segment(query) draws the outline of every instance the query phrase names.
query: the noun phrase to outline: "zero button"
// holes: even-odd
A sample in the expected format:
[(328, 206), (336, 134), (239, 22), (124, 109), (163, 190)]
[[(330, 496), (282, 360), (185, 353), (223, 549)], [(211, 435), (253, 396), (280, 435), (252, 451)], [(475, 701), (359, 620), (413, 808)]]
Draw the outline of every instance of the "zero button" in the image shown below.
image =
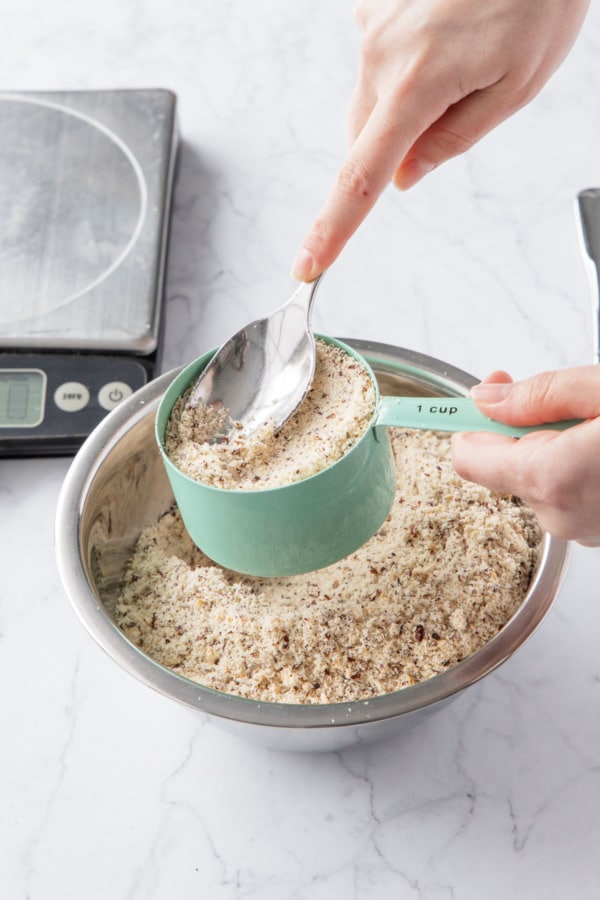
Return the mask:
[(59, 386), (54, 393), (54, 401), (57, 407), (65, 412), (76, 412), (81, 410), (87, 406), (90, 396), (88, 388), (83, 384), (76, 382), (66, 382)]

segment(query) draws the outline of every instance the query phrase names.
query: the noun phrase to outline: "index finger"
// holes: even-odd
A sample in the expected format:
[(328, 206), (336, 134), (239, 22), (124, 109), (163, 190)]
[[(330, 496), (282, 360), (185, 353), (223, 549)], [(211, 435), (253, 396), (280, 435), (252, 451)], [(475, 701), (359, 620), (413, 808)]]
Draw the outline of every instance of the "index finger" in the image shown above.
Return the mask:
[[(429, 123), (422, 120), (408, 103), (400, 122), (391, 105), (380, 100), (351, 149), (316, 219), (307, 235), (292, 271), (293, 276), (300, 280), (311, 281), (324, 271), (338, 256), (346, 243), (367, 215), (384, 189), (389, 183), (398, 165), (419, 135)], [(424, 109), (428, 104), (422, 103)]]

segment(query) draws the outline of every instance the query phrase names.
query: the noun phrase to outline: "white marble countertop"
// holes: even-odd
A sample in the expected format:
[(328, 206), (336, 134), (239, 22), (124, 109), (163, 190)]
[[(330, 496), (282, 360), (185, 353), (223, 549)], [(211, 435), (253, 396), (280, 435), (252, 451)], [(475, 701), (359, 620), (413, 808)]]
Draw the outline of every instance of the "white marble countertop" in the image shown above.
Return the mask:
[[(285, 754), (248, 745), (139, 684), (113, 664), (85, 633), (68, 604), (54, 564), (53, 513), (69, 459), (1, 460), (0, 670), (2, 738), (0, 742), (0, 896), (12, 900), (209, 900), (380, 900), (397, 897), (425, 900), (562, 900), (600, 897), (600, 620), (598, 551), (573, 547), (568, 577), (551, 612), (524, 650), (420, 727), (380, 744), (321, 756)], [(9, 90), (168, 86), (178, 94), (182, 141), (168, 274), (165, 368), (187, 361), (287, 295), (291, 260), (343, 157), (346, 101), (354, 80), (358, 36), (346, 0), (253, 0), (168, 0), (104, 0), (101, 4), (4, 0), (0, 38), (0, 85)], [(313, 322), (324, 333), (384, 341), (430, 354), (479, 376), (500, 366), (518, 377), (543, 369), (591, 361), (593, 342), (591, 303), (575, 227), (574, 199), (579, 189), (600, 185), (600, 7), (594, 4), (575, 49), (540, 97), (465, 156), (440, 168), (405, 196), (390, 189), (326, 278)]]

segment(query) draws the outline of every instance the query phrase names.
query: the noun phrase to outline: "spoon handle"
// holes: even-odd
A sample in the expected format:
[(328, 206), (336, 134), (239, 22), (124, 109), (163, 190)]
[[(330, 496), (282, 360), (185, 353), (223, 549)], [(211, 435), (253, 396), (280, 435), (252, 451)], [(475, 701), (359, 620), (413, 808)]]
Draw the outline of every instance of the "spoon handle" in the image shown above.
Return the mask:
[(388, 396), (382, 398), (380, 405), (376, 425), (383, 425), (452, 432), (464, 432), (485, 431), (508, 435), (517, 438), (533, 432), (549, 430), (565, 430), (585, 420), (576, 419), (522, 427), (508, 425), (491, 419), (480, 412), (472, 399), (467, 397), (404, 397)]
[(282, 308), (294, 306), (298, 306), (305, 311), (307, 323), (310, 323), (310, 318), (314, 301), (318, 287), (324, 272), (311, 282), (301, 282), (297, 288)]
[(594, 325), (593, 329), (594, 341), (594, 362), (600, 362), (600, 188), (589, 188), (578, 193), (579, 234), (590, 285), (594, 316)]

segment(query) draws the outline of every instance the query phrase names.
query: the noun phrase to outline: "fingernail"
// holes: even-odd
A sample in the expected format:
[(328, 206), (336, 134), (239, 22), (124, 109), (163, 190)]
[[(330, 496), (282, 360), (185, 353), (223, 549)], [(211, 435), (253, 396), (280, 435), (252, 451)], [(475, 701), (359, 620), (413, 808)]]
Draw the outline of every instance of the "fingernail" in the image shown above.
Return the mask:
[(291, 276), (298, 281), (308, 281), (312, 280), (313, 272), (315, 268), (315, 261), (311, 252), (305, 248), (302, 248), (299, 253), (293, 265), (291, 272)]
[(471, 388), (471, 396), (478, 401), (492, 404), (501, 402), (506, 399), (512, 387), (512, 383), (481, 383)]

